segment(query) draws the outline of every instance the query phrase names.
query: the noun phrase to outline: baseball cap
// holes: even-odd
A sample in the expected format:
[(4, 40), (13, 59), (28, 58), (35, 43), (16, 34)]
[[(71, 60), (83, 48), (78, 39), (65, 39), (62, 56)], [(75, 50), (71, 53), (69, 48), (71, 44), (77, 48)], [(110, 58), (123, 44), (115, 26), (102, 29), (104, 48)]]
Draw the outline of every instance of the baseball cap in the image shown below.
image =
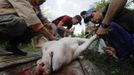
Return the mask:
[(78, 22), (81, 26), (81, 21), (82, 19), (80, 15), (76, 15), (75, 17), (78, 21)]
[(89, 18), (87, 18), (91, 16), (94, 11), (96, 11), (96, 9), (94, 8), (90, 8), (87, 12), (88, 17), (85, 18), (84, 21), (86, 23), (87, 23), (91, 20)]
[(90, 8), (87, 12), (88, 16), (91, 16), (94, 11), (96, 11), (96, 9), (94, 8)]

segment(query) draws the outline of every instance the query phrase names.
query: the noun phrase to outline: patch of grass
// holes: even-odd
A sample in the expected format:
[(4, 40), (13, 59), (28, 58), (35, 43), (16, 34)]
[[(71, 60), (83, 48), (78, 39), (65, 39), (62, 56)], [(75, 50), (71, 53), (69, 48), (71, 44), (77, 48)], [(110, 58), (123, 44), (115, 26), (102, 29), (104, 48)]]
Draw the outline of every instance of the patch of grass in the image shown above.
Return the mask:
[[(36, 48), (34, 45), (28, 44), (22, 44), (24, 45), (20, 45), (19, 48), (25, 51), (32, 52), (37, 52), (42, 50), (40, 48)], [(0, 52), (3, 52), (5, 48), (5, 44), (0, 44)]]
[(0, 52), (3, 52), (5, 47), (5, 43), (1, 43), (0, 41)]
[(25, 50), (23, 51), (35, 52), (41, 51), (41, 48), (37, 48), (33, 45), (29, 44), (24, 45), (20, 46), (20, 49)]
[(124, 61), (119, 62), (115, 62), (115, 60), (113, 59), (111, 59), (111, 57), (105, 54), (101, 54), (92, 50), (91, 52), (91, 50), (87, 50), (87, 51), (83, 53), (86, 59), (90, 60), (91, 61), (99, 68), (103, 71), (105, 71), (103, 72), (107, 75), (134, 75), (134, 58), (132, 55), (131, 58), (129, 58)]

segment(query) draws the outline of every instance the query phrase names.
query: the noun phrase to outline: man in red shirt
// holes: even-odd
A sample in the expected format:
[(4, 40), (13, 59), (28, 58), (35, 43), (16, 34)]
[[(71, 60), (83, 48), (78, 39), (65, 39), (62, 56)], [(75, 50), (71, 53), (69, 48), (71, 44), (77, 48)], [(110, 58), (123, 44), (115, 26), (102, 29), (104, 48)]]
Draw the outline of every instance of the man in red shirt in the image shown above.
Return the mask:
[[(52, 22), (56, 25), (58, 29), (57, 28), (57, 33), (62, 37), (64, 37), (64, 32), (68, 33), (69, 34), (74, 33), (72, 32), (74, 31), (69, 29), (74, 25), (77, 25), (79, 23), (81, 26), (81, 20), (82, 20), (80, 16), (79, 15), (73, 16), (75, 17), (72, 17), (65, 15), (60, 17), (59, 17), (53, 21)], [(66, 27), (68, 28), (63, 28)]]

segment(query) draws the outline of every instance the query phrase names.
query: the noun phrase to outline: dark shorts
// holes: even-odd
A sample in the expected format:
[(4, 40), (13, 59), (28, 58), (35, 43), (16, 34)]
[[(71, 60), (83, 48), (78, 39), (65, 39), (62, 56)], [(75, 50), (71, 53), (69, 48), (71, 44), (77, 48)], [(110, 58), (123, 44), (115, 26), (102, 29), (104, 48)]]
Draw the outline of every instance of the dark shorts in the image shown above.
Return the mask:
[(59, 29), (57, 29), (57, 33), (61, 36), (59, 37), (64, 37), (64, 31), (63, 31)]
[(26, 30), (27, 26), (23, 19), (20, 17), (13, 15), (3, 15), (5, 16), (0, 16), (0, 40), (9, 40), (15, 37), (23, 35)]

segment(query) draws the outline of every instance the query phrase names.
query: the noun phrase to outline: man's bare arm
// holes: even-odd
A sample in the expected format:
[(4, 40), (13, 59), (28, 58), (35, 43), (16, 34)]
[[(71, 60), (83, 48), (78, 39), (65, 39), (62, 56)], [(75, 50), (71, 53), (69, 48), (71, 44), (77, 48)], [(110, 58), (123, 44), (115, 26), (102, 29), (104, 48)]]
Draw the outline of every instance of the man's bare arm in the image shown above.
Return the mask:
[[(96, 32), (98, 36), (102, 37), (106, 34), (108, 33), (109, 29), (110, 28), (108, 28), (111, 22), (115, 16), (117, 13), (118, 15), (119, 10), (122, 8), (124, 8), (122, 7), (126, 4), (127, 0), (112, 0), (109, 6), (105, 16), (104, 17), (104, 18), (101, 25), (97, 31), (98, 32)], [(105, 28), (104, 29), (104, 27), (105, 27)]]
[(48, 31), (44, 26), (43, 24), (38, 24), (30, 26), (33, 30), (42, 34), (50, 40), (55, 40), (58, 39), (49, 32)]
[(111, 2), (109, 6), (105, 16), (102, 22), (103, 23), (107, 24), (108, 26), (110, 24), (113, 18), (120, 9), (124, 7), (127, 1), (128, 0), (111, 0)]
[(58, 28), (64, 31), (65, 32), (70, 33), (70, 31), (69, 30), (64, 28), (64, 26), (63, 28), (64, 24), (61, 20), (58, 25)]

